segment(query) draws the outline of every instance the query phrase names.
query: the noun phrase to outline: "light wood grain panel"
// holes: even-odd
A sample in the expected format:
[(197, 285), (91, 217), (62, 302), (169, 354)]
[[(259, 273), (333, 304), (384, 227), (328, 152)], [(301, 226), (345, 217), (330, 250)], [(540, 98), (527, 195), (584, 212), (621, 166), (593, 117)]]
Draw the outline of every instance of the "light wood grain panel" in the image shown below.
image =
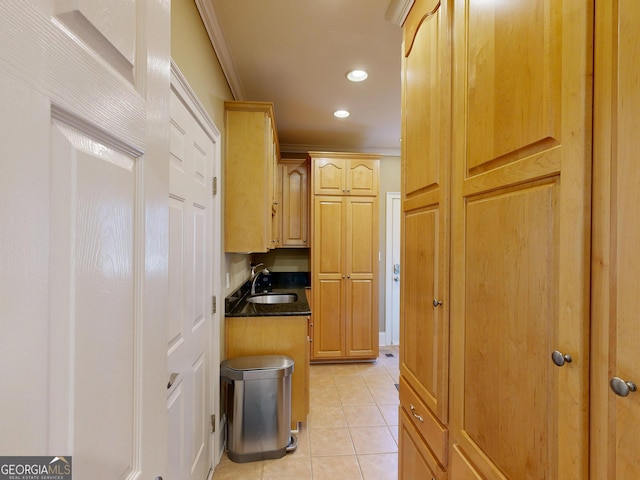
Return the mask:
[[(592, 13), (590, 2), (517, 1), (495, 3), (460, 0), (455, 3), (454, 21), (453, 136), (451, 318), (452, 435), (480, 477), (517, 479), (524, 478), (587, 479), (589, 347), (588, 343), (590, 160)], [(572, 355), (573, 362), (559, 369), (549, 358), (554, 349)], [(526, 383), (536, 377), (540, 385)]]
[(281, 166), (282, 212), (282, 247), (309, 247), (308, 237), (309, 225), (309, 189), (308, 184), (309, 180), (307, 160), (283, 160)]
[[(449, 310), (448, 294), (449, 254), (449, 205), (451, 150), (451, 48), (450, 31), (451, 13), (449, 2), (415, 1), (404, 26), (404, 48), (402, 82), (403, 133), (402, 152), (402, 188), (401, 305), (400, 369), (402, 377), (415, 391), (433, 415), (445, 426), (448, 420)], [(442, 303), (436, 308), (433, 304), (434, 298)]]
[(467, 61), (468, 123), (467, 167), (471, 172), (484, 170), (548, 149), (550, 144), (560, 141), (562, 77), (560, 69), (561, 65), (562, 45), (557, 39), (562, 27), (562, 11), (553, 0), (534, 1), (518, 0), (507, 2), (468, 2), (465, 6), (466, 30), (469, 40)]
[(640, 282), (640, 256), (637, 249), (640, 238), (640, 223), (635, 211), (640, 200), (639, 188), (640, 178), (636, 157), (640, 143), (635, 126), (640, 112), (640, 101), (638, 96), (640, 23), (640, 3), (626, 0), (600, 3), (596, 4), (596, 71), (594, 126), (594, 194), (592, 312), (592, 336), (593, 342), (591, 423), (592, 427), (591, 460), (591, 478), (631, 479), (640, 477), (640, 395), (636, 391), (623, 398), (615, 395), (607, 385), (613, 376), (640, 384), (639, 323), (637, 319), (640, 303), (637, 293)]
[(451, 478), (458, 480), (484, 480), (484, 478), (478, 474), (467, 458), (464, 455), (460, 449), (459, 445), (455, 444), (452, 449), (451, 474)]
[[(405, 29), (405, 56), (403, 60), (403, 170), (403, 193), (406, 199), (426, 189), (435, 188), (441, 183), (440, 172), (440, 164), (437, 160), (444, 142), (446, 143), (449, 127), (448, 122), (450, 107), (448, 102), (447, 65), (447, 51), (446, 38), (442, 34), (446, 27), (445, 9), (440, 7), (440, 2), (434, 5), (429, 5), (436, 2), (420, 2), (412, 8), (407, 20), (411, 25)], [(414, 37), (408, 37), (409, 32), (413, 33)], [(406, 46), (411, 43), (411, 50)]]
[(345, 357), (345, 328), (344, 321), (345, 315), (344, 294), (344, 281), (339, 277), (338, 279), (318, 279), (313, 283), (314, 297), (314, 304), (313, 308), (314, 320), (313, 355), (314, 359)]
[[(438, 263), (438, 209), (428, 208), (405, 214), (403, 232), (403, 254), (405, 259), (401, 284), (403, 288), (401, 335), (400, 343), (402, 350), (400, 365), (401, 372), (419, 394), (422, 399), (433, 412), (441, 415), (446, 405), (439, 405), (442, 398), (446, 399), (446, 389), (447, 369), (446, 350), (443, 344), (446, 340), (442, 327), (439, 307), (435, 308), (432, 302), (438, 295), (437, 275)], [(446, 417), (441, 417), (441, 421), (446, 421)]]
[(547, 448), (554, 449), (557, 441), (557, 425), (546, 421), (552, 414), (555, 385), (549, 363), (549, 343), (555, 344), (554, 322), (557, 317), (557, 260), (554, 248), (557, 237), (556, 215), (557, 185), (552, 183), (532, 186), (504, 194), (469, 201), (466, 214), (466, 311), (470, 320), (465, 327), (465, 349), (464, 431), (508, 478), (546, 478), (550, 461)]
[(378, 192), (379, 178), (379, 164), (378, 160), (362, 159), (352, 159), (348, 161), (347, 180), (346, 186), (348, 195), (376, 196)]

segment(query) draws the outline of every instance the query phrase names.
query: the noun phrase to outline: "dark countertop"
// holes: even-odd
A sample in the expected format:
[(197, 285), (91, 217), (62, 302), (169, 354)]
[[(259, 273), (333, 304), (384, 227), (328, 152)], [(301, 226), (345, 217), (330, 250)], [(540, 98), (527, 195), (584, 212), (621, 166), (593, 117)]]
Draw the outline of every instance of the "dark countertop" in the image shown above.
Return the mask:
[(281, 293), (295, 293), (298, 297), (297, 301), (291, 303), (273, 304), (255, 304), (246, 301), (249, 296), (250, 286), (248, 282), (243, 285), (237, 290), (225, 299), (225, 317), (277, 316), (305, 316), (310, 315), (311, 311), (306, 297), (305, 286), (307, 275), (299, 281), (296, 277), (292, 279), (289, 275), (278, 275), (273, 273), (273, 287), (268, 288), (268, 292)]

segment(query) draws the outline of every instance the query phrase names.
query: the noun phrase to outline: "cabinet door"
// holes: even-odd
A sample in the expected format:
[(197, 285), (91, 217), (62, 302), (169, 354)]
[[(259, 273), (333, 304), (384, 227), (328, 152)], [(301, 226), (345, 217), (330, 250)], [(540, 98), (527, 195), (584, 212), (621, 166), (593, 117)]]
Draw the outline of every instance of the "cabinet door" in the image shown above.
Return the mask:
[(638, 318), (640, 299), (637, 293), (640, 289), (640, 221), (637, 210), (640, 200), (640, 171), (637, 160), (640, 141), (637, 132), (637, 120), (640, 115), (640, 103), (637, 80), (640, 75), (640, 66), (637, 60), (640, 41), (640, 4), (632, 1), (600, 2), (596, 6), (596, 71), (594, 126), (594, 208), (592, 323), (593, 354), (592, 377), (592, 465), (591, 478), (607, 478), (624, 480), (640, 478), (640, 392), (629, 392), (627, 396), (616, 395), (608, 386), (612, 379), (624, 387), (625, 381), (640, 385), (640, 331)]
[(341, 197), (319, 196), (314, 198), (314, 240), (312, 256), (313, 260), (313, 314), (314, 318), (313, 357), (317, 359), (340, 357), (345, 355), (344, 302), (344, 290), (346, 281), (343, 238), (344, 234), (345, 200)]
[[(483, 478), (530, 479), (588, 479), (588, 345), (590, 161), (591, 73), (592, 6), (587, 2), (557, 2), (553, 0), (522, 0), (494, 3), (461, 0), (455, 3), (453, 110), (452, 254), (451, 301), (452, 434), (465, 456)], [(573, 361), (557, 367), (551, 360), (553, 350), (572, 357)]]
[(446, 423), (448, 416), (448, 331), (448, 287), (450, 146), (450, 62), (446, 3), (433, 0), (415, 2), (404, 27), (403, 90), (403, 139), (402, 218), (401, 339), (400, 343), (401, 353), (400, 372), (442, 423)]
[(345, 301), (346, 355), (352, 357), (360, 357), (375, 358), (378, 354), (378, 333), (379, 327), (377, 294), (378, 236), (378, 203), (376, 197), (362, 197), (345, 199), (346, 208), (345, 263), (346, 282)]
[(344, 195), (346, 192), (346, 160), (342, 158), (323, 157), (319, 158), (313, 157), (313, 182), (315, 195)]
[(285, 247), (308, 247), (309, 198), (308, 191), (308, 166), (306, 160), (298, 160), (294, 161), (283, 161), (281, 166), (282, 212), (281, 218), (282, 226), (281, 246)]
[(277, 223), (274, 187), (274, 168), (279, 154), (278, 149), (277, 134), (273, 128), (273, 104), (261, 102), (225, 102), (226, 147), (225, 168), (225, 252), (265, 252), (274, 247), (278, 229)]
[(367, 159), (350, 159), (347, 164), (346, 173), (346, 195), (352, 195), (375, 196), (378, 194), (379, 176), (379, 161)]

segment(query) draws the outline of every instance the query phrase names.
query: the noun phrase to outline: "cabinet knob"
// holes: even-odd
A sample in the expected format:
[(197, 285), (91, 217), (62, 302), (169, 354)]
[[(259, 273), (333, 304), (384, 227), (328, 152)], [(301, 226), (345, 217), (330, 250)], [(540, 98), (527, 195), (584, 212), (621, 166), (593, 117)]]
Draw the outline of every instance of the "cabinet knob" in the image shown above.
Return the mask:
[(437, 307), (443, 304), (443, 301), (441, 300), (434, 299), (433, 302), (432, 301), (434, 307)]
[(556, 365), (560, 367), (562, 366), (566, 363), (571, 363), (572, 359), (570, 355), (566, 354), (563, 354), (557, 350), (553, 352), (551, 356), (554, 363)]
[(610, 386), (614, 393), (619, 396), (625, 397), (631, 392), (636, 392), (637, 388), (636, 384), (630, 381), (626, 381), (618, 377), (613, 377), (610, 381)]

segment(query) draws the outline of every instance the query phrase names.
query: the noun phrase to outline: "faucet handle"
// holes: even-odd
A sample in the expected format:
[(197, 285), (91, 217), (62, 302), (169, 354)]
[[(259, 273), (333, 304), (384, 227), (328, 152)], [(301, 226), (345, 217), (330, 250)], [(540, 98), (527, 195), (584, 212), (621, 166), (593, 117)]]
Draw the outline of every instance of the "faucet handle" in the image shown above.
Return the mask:
[(251, 279), (253, 279), (255, 277), (256, 273), (255, 269), (258, 267), (263, 265), (263, 263), (256, 264), (252, 263), (250, 263), (250, 270), (251, 268), (250, 275)]

